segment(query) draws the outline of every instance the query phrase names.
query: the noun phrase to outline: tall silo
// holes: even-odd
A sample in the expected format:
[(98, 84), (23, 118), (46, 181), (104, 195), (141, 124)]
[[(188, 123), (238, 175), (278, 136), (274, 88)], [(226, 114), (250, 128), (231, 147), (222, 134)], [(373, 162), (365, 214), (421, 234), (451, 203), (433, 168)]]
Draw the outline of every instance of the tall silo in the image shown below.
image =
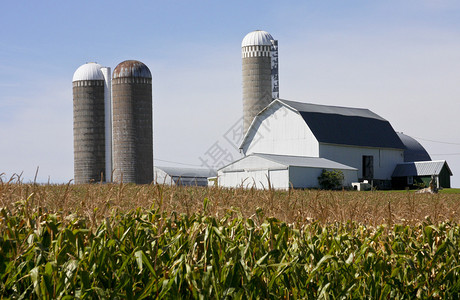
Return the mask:
[(74, 134), (74, 180), (76, 184), (94, 182), (98, 182), (105, 179), (105, 158), (106, 160), (105, 147), (106, 143), (105, 138), (105, 78), (101, 70), (102, 66), (95, 63), (88, 63), (79, 67), (75, 72), (73, 78), (73, 118), (74, 126), (73, 130)]
[(255, 116), (273, 100), (278, 97), (278, 43), (267, 31), (257, 30), (247, 34), (242, 41), (242, 59), (243, 93), (243, 100), (244, 132), (246, 132)]
[(141, 184), (150, 184), (153, 180), (153, 144), (152, 79), (151, 73), (147, 66), (141, 62), (133, 60), (128, 60), (121, 63), (114, 69), (112, 77), (112, 87), (113, 157), (114, 181)]

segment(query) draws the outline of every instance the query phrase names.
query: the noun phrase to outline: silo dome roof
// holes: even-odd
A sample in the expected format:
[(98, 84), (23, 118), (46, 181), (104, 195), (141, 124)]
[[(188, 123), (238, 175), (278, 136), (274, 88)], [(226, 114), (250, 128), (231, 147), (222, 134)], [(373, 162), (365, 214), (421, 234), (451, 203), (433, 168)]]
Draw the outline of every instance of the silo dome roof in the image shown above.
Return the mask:
[(242, 47), (248, 46), (263, 45), (271, 45), (271, 40), (275, 40), (274, 39), (268, 32), (261, 30), (256, 30), (249, 33), (243, 38), (242, 43)]
[(113, 78), (126, 77), (133, 77), (138, 78), (136, 77), (147, 78), (153, 78), (149, 69), (146, 65), (139, 61), (133, 60), (126, 60), (117, 65), (113, 72)]
[(79, 67), (75, 72), (73, 76), (73, 81), (90, 80), (104, 80), (104, 76), (101, 70), (102, 66), (96, 63), (90, 62), (92, 63), (87, 63)]

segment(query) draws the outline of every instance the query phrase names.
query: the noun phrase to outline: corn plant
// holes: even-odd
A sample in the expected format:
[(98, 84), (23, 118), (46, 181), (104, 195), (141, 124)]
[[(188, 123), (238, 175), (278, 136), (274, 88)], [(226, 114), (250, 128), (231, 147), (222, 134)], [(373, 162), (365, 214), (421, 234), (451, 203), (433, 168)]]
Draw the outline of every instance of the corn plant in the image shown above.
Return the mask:
[(206, 199), (201, 212), (188, 214), (163, 211), (159, 208), (139, 209), (123, 212), (114, 211), (95, 226), (90, 216), (57, 212), (51, 213), (40, 207), (31, 208), (29, 196), (25, 201), (19, 201), (12, 207), (0, 209), (0, 298), (25, 299), (106, 299), (182, 298), (205, 299), (225, 298), (232, 299), (277, 299), (281, 298), (304, 299), (388, 298), (397, 299), (426, 298), (455, 298), (460, 292), (459, 270), (460, 228), (456, 223), (446, 222), (433, 223), (428, 219), (416, 225), (365, 225), (353, 222), (319, 223), (287, 223), (271, 217), (264, 217), (264, 212), (259, 208), (252, 217), (244, 217), (236, 210), (230, 210), (220, 218), (207, 214), (210, 200)]

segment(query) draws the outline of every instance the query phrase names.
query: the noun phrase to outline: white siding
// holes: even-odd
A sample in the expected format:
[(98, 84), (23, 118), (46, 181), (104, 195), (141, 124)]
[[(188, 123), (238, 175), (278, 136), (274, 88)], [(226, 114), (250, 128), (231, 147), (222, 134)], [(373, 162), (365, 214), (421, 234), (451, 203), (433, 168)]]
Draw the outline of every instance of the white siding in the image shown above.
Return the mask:
[(274, 188), (281, 189), (287, 189), (289, 181), (288, 179), (287, 166), (255, 156), (247, 156), (223, 168), (218, 171), (218, 185), (224, 187), (240, 187), (249, 188), (254, 187), (260, 189), (268, 189), (268, 178), (270, 179), (270, 183)]
[(288, 184), (288, 170), (270, 170), (266, 169), (264, 170), (240, 171), (226, 172), (226, 173), (219, 171), (218, 174), (218, 185), (222, 187), (236, 187), (264, 189), (268, 189), (269, 185), (268, 178), (270, 178), (270, 183), (273, 188), (278, 189), (287, 189), (289, 185)]
[[(318, 182), (318, 178), (321, 174), (323, 170), (319, 168), (297, 167), (289, 167), (289, 178), (290, 182), (294, 188), (318, 188), (319, 186)], [(355, 170), (347, 170), (339, 169), (343, 172), (344, 176), (343, 186), (348, 187), (346, 186), (351, 186), (351, 182), (356, 182), (358, 179), (358, 172)]]
[[(275, 189), (281, 189), (286, 190), (290, 187), (299, 188), (311, 188), (318, 187), (318, 178), (324, 168), (330, 170), (330, 167), (293, 166), (289, 163), (273, 162), (275, 161), (254, 155), (250, 155), (239, 160), (223, 168), (218, 171), (218, 185), (222, 187), (240, 187), (247, 188), (268, 189), (269, 184)], [(336, 169), (341, 170), (344, 174), (344, 186), (351, 186), (351, 182), (356, 182), (358, 179), (358, 171), (355, 169), (351, 170), (347, 166), (340, 167), (339, 165)], [(334, 162), (321, 162), (329, 165)], [(316, 157), (317, 162), (323, 160)], [(284, 160), (290, 160), (286, 156)]]
[(287, 190), (289, 187), (289, 173), (288, 169), (284, 170), (271, 170), (269, 171), (270, 179), (271, 186), (276, 189), (282, 189)]
[(175, 183), (172, 178), (167, 173), (160, 169), (156, 167), (154, 167), (154, 182), (159, 184), (174, 185), (175, 185)]
[(254, 126), (251, 126), (248, 135), (247, 142), (242, 146), (244, 155), (248, 155), (252, 153), (265, 153), (285, 155), (305, 156), (314, 157), (319, 157), (319, 146), (318, 142), (305, 122), (298, 112), (288, 108), (280, 103), (274, 103), (255, 118)]
[[(266, 169), (246, 171), (245, 170), (226, 172), (218, 171), (218, 185), (222, 187), (227, 187), (238, 188), (236, 187), (263, 189), (268, 189), (269, 184), (268, 179), (269, 177), (272, 188), (286, 190), (291, 186), (294, 188), (318, 188), (318, 177), (320, 176), (323, 169), (318, 168), (298, 167), (290, 167), (289, 169), (279, 170), (270, 170)], [(356, 182), (358, 178), (356, 170), (341, 170), (344, 174), (343, 186), (351, 186), (351, 182)]]
[(290, 182), (294, 188), (318, 188), (318, 179), (323, 169), (314, 168), (296, 167), (289, 167), (289, 178)]
[(374, 179), (387, 180), (391, 180), (391, 176), (397, 164), (402, 163), (404, 159), (404, 151), (395, 149), (383, 149), (334, 145), (326, 144), (320, 144), (319, 149), (320, 157), (325, 158), (350, 166), (358, 169), (358, 178), (363, 178), (362, 162), (363, 156), (373, 156), (374, 170)]
[(352, 186), (352, 182), (357, 182), (358, 180), (358, 170), (352, 171), (354, 170), (340, 170), (342, 171), (344, 175), (343, 186), (346, 187), (350, 187)]

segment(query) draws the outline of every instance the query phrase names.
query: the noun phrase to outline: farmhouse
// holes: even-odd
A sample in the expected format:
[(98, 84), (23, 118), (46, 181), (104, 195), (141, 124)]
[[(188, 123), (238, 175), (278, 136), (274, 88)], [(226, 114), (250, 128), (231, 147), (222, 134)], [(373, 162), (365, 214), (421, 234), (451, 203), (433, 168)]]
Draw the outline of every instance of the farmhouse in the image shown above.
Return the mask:
[(420, 144), (406, 135), (396, 133), (388, 121), (367, 109), (320, 105), (275, 99), (254, 118), (240, 145), (240, 151), (247, 156), (217, 171), (220, 186), (231, 186), (252, 184), (259, 188), (267, 185), (269, 180), (273, 188), (286, 189), (290, 184), (294, 187), (318, 187), (318, 175), (322, 169), (338, 169), (346, 172), (344, 186), (351, 186), (350, 178), (356, 181), (367, 180), (377, 187), (383, 189), (392, 187), (392, 176), (397, 166), (417, 158), (430, 160), (429, 156)]

